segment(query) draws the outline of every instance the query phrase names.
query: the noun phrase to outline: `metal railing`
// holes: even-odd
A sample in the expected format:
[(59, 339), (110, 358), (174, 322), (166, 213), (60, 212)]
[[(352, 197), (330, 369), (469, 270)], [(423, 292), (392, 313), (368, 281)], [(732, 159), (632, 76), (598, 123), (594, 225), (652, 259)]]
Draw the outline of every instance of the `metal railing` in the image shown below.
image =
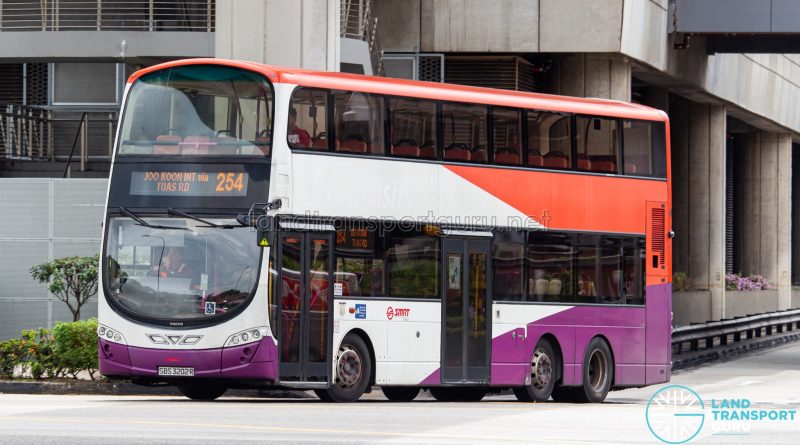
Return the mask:
[(683, 326), (673, 329), (672, 336), (672, 344), (673, 354), (695, 353), (701, 351), (711, 352), (716, 349), (735, 343), (791, 332), (800, 328), (800, 309), (753, 315), (725, 320)]
[(381, 46), (379, 42), (377, 28), (378, 22), (378, 18), (372, 16), (372, 0), (341, 0), (340, 23), (340, 37), (365, 41), (368, 45), (373, 71), (373, 75), (384, 76)]
[(0, 106), (0, 158), (24, 160), (65, 160), (74, 154), (76, 164), (80, 162), (81, 170), (85, 169), (87, 161), (93, 158), (109, 160), (113, 150), (113, 141), (117, 124), (117, 111), (68, 111), (18, 105)]
[(0, 0), (0, 31), (87, 31), (121, 30), (142, 31), (181, 31), (214, 32), (215, 0)]

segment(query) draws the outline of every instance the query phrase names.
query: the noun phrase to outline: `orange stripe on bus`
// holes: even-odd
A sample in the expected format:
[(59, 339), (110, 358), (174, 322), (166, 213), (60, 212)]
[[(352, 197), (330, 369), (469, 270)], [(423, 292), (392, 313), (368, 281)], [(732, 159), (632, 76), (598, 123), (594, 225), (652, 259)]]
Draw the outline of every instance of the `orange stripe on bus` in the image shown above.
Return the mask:
[(646, 216), (646, 201), (668, 202), (668, 183), (663, 181), (562, 173), (539, 172), (450, 165), (443, 166), (545, 226), (553, 229), (604, 232), (645, 234)]

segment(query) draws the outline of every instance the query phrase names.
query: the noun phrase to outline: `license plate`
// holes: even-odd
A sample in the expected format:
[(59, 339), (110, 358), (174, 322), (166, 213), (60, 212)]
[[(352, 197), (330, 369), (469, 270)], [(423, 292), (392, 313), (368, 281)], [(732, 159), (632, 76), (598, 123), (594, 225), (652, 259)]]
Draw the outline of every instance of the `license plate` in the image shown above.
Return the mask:
[(193, 367), (158, 367), (158, 376), (183, 377), (192, 377), (196, 374)]

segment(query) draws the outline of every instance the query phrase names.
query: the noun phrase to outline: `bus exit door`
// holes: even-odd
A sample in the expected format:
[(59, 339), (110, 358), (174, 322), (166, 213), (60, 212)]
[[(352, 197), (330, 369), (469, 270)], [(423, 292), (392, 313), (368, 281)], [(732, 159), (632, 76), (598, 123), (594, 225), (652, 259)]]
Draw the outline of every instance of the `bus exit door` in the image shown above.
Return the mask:
[(490, 257), (490, 240), (486, 238), (472, 237), (468, 238), (443, 238), (442, 292), (443, 298), (442, 329), (442, 358), (441, 375), (442, 383), (489, 384), (490, 349), (491, 335), (488, 317), (491, 313), (491, 288), (490, 277), (488, 273)]
[(321, 232), (284, 232), (279, 235), (279, 266), (281, 273), (279, 287), (280, 302), (278, 346), (280, 350), (280, 380), (286, 382), (328, 382), (330, 373), (328, 365), (330, 354), (331, 307), (329, 303), (332, 274), (332, 234)]

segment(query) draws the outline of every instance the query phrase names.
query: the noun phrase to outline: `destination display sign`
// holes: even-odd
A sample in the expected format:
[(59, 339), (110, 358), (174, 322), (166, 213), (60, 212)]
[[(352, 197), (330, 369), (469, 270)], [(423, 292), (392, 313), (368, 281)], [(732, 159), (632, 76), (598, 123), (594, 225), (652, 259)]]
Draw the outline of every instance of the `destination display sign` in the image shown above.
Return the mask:
[(374, 232), (363, 228), (352, 228), (345, 230), (337, 230), (336, 235), (336, 247), (343, 249), (355, 249), (370, 250), (374, 249)]
[(163, 171), (157, 170), (139, 171), (133, 170), (131, 174), (130, 195), (159, 196), (246, 196), (249, 177), (246, 172), (222, 171)]

